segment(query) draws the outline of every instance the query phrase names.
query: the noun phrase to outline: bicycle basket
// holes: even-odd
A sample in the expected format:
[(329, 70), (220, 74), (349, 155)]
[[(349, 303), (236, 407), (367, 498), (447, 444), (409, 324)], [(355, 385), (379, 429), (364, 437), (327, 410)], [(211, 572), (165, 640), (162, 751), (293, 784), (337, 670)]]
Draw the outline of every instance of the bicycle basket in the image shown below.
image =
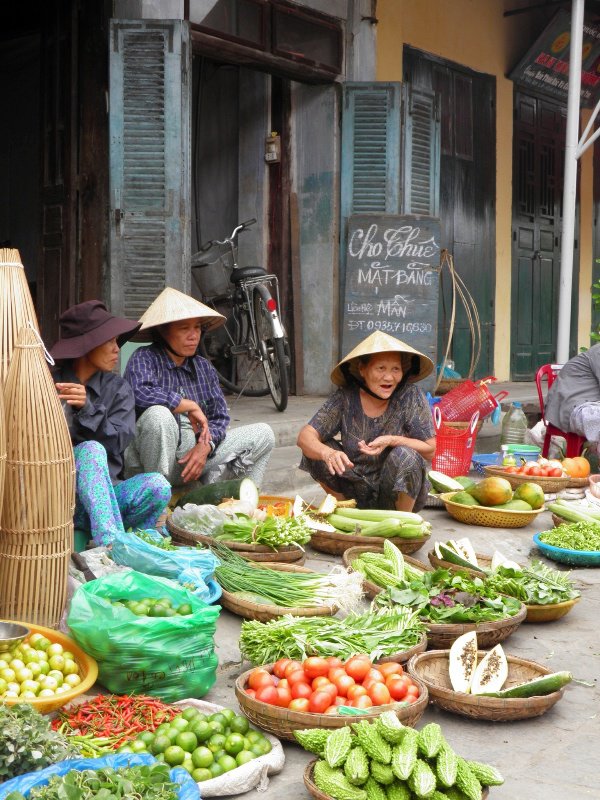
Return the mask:
[(231, 251), (228, 245), (214, 243), (196, 253), (192, 257), (192, 272), (195, 281), (203, 297), (209, 299), (227, 293), (230, 288), (230, 276), (232, 269), (232, 262)]
[(433, 409), (434, 424), (436, 435), (436, 451), (432, 463), (433, 469), (451, 477), (462, 475), (467, 475), (471, 467), (471, 461), (477, 436), (477, 425), (480, 414), (476, 411), (472, 416), (469, 425), (465, 428), (457, 428), (444, 424), (444, 419), (438, 403)]
[(482, 419), (493, 412), (503, 398), (507, 396), (509, 392), (503, 391), (494, 396), (489, 390), (486, 381), (495, 380), (490, 377), (476, 383), (470, 380), (466, 380), (458, 386), (451, 390), (442, 397), (438, 404), (444, 419), (448, 422), (468, 422), (476, 411)]

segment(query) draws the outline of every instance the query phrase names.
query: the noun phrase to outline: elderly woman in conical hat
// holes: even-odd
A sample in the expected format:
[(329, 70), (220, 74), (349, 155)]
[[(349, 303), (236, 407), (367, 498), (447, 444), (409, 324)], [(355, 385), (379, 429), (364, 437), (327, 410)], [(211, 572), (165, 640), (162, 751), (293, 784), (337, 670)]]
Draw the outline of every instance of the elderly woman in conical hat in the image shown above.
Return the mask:
[(124, 376), (134, 391), (137, 420), (135, 438), (125, 454), (127, 475), (156, 471), (168, 479), (172, 486), (181, 486), (192, 481), (207, 483), (232, 477), (249, 477), (260, 487), (274, 442), (274, 436), (270, 427), (263, 423), (244, 426), (228, 431), (230, 417), (216, 371), (210, 362), (198, 353), (202, 331), (223, 324), (225, 318), (213, 309), (173, 288), (166, 287), (141, 317), (140, 332), (151, 339), (151, 345), (137, 349), (130, 358)]
[(89, 300), (68, 308), (59, 318), (60, 337), (50, 352), (57, 364), (53, 375), (64, 410), (74, 449), (76, 469), (76, 488), (75, 527), (90, 533), (96, 545), (111, 545), (116, 535), (132, 528), (154, 528), (171, 497), (171, 487), (162, 475), (156, 474), (141, 474), (129, 480), (122, 480), (124, 450), (134, 436), (135, 424), (134, 399), (130, 386), (113, 370), (117, 363), (120, 346), (137, 332), (140, 323), (112, 315), (100, 300)]
[(297, 442), (303, 453), (301, 466), (329, 493), (340, 499), (355, 499), (361, 508), (386, 508), (407, 511), (418, 510), (423, 507), (428, 491), (427, 468), (435, 452), (435, 437), (429, 405), (423, 391), (415, 384), (433, 371), (433, 363), (429, 358), (401, 341), (379, 331), (368, 337), (339, 362), (331, 374), (332, 382), (340, 387), (301, 430)]

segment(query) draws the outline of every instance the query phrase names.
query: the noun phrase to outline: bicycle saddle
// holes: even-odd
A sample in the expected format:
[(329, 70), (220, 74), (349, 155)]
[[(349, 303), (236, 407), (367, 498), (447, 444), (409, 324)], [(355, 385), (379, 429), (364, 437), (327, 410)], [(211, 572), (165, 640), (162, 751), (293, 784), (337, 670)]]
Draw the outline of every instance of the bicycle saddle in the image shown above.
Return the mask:
[(264, 268), (257, 266), (247, 266), (245, 267), (240, 267), (233, 270), (230, 277), (230, 282), (235, 284), (242, 280), (257, 277), (261, 277), (267, 274), (266, 270)]

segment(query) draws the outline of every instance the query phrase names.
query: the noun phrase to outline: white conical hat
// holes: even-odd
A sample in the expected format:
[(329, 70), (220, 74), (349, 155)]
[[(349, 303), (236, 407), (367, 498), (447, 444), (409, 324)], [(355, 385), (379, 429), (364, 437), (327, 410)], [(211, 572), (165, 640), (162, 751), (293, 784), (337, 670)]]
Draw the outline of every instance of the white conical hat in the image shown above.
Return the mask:
[(407, 344), (383, 332), (376, 331), (361, 342), (337, 364), (331, 374), (331, 381), (338, 386), (346, 385), (347, 381), (342, 366), (348, 363), (348, 370), (357, 378), (361, 380), (357, 365), (359, 357), (388, 352), (398, 352), (419, 357), (419, 371), (408, 379), (409, 382), (416, 382), (425, 378), (434, 370), (434, 364), (430, 358)]
[(206, 329), (213, 329), (223, 324), (227, 320), (224, 316), (197, 300), (175, 289), (167, 287), (161, 293), (153, 302), (145, 312), (140, 319), (141, 325), (140, 331), (144, 331), (157, 326), (186, 319), (198, 318), (206, 325)]

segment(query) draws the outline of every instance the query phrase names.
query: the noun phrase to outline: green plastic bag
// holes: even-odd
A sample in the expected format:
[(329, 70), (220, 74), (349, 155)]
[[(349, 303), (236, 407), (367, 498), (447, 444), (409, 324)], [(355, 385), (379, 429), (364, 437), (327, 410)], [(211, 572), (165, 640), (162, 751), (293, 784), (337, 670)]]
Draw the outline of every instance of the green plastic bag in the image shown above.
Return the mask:
[[(214, 652), (214, 636), (220, 607), (207, 604), (186, 589), (168, 579), (129, 571), (108, 575), (82, 585), (72, 597), (67, 623), (75, 640), (86, 652), (97, 660), (99, 667), (99, 682), (111, 692), (119, 694), (152, 694), (170, 703), (188, 697), (202, 698), (215, 683), (218, 660)], [(174, 608), (187, 602), (194, 612), (186, 616), (160, 617), (137, 616), (123, 606), (115, 606), (108, 600), (139, 600), (149, 598), (169, 598)]]

